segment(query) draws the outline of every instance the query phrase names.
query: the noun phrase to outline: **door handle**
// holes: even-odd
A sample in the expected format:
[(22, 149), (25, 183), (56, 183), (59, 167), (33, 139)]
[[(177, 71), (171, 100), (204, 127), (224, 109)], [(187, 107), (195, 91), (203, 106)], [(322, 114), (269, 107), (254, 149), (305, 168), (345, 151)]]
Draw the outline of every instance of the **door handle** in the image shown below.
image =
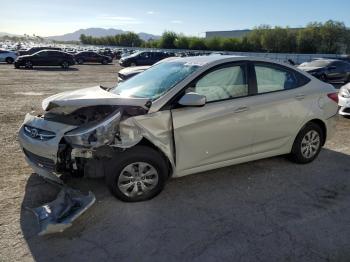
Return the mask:
[(240, 107), (236, 109), (235, 108), (234, 113), (239, 113), (243, 112), (248, 111), (249, 108), (247, 107)]
[(294, 97), (298, 100), (301, 100), (305, 98), (305, 94), (299, 94)]

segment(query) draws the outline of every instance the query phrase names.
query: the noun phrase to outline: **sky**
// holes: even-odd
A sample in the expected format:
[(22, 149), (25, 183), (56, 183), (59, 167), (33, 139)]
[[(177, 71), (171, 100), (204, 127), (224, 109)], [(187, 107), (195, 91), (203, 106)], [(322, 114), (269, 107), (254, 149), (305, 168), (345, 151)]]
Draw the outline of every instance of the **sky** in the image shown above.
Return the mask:
[(229, 0), (176, 0), (172, 1), (162, 0), (134, 0), (130, 1), (110, 0), (52, 0), (46, 1), (40, 0), (12, 0), (0, 2), (0, 10), (2, 10), (0, 18), (0, 32), (46, 36), (59, 35), (90, 27), (112, 28), (132, 31), (137, 33), (144, 32), (159, 35), (166, 30), (170, 30), (187, 35), (204, 36), (204, 31), (249, 29), (262, 24), (276, 26), (302, 27), (312, 21), (324, 22), (330, 19), (341, 21), (350, 27), (350, 0), (331, 0), (326, 1), (316, 0), (245, 0), (241, 1)]

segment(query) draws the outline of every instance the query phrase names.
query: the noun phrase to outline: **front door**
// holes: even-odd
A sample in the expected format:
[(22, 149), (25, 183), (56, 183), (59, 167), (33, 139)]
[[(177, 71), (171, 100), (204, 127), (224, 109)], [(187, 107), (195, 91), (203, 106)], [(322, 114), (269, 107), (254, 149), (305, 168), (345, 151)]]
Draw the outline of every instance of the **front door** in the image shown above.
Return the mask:
[(251, 101), (248, 95), (247, 67), (245, 63), (236, 63), (217, 68), (201, 76), (188, 87), (185, 92), (194, 92), (206, 96), (207, 102), (205, 106), (201, 107), (180, 107), (172, 109), (174, 136), (176, 152), (176, 168), (178, 173), (191, 173), (191, 171), (199, 168), (208, 167), (219, 164), (224, 165), (234, 159), (250, 155), (252, 150), (253, 125), (250, 108)]

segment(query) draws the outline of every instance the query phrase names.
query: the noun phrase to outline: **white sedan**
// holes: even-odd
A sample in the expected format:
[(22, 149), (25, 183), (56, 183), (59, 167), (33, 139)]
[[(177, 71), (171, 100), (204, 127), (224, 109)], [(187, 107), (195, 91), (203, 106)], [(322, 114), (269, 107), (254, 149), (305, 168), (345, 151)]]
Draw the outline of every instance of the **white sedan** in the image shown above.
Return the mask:
[(56, 175), (78, 171), (86, 177), (100, 177), (105, 176), (107, 185), (115, 196), (124, 201), (140, 201), (149, 199), (160, 193), (169, 177), (179, 177), (227, 166), (274, 156), (288, 154), (293, 161), (303, 164), (310, 163), (317, 157), (326, 141), (333, 134), (338, 108), (338, 96), (333, 86), (323, 82), (304, 72), (288, 65), (253, 57), (215, 56), (200, 57), (170, 58), (164, 60), (141, 73), (109, 89), (98, 86), (66, 92), (49, 97), (43, 101), (45, 117), (28, 114), (19, 132), (19, 140), (27, 161), (36, 173), (47, 178), (60, 181)]
[(339, 106), (341, 107), (339, 111), (339, 114), (346, 117), (350, 117), (350, 83), (347, 84), (341, 87), (338, 95), (339, 101)]
[(4, 50), (0, 50), (0, 62), (7, 62), (5, 63), (11, 64), (16, 60), (17, 56), (16, 52)]

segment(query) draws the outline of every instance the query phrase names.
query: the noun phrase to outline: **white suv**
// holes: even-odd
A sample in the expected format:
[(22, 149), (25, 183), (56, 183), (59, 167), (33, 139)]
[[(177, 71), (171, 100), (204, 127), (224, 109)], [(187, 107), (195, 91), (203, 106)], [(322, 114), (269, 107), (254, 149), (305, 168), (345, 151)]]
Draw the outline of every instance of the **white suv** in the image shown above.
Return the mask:
[(7, 62), (5, 63), (11, 64), (16, 60), (17, 56), (16, 52), (4, 50), (0, 50), (0, 62)]

